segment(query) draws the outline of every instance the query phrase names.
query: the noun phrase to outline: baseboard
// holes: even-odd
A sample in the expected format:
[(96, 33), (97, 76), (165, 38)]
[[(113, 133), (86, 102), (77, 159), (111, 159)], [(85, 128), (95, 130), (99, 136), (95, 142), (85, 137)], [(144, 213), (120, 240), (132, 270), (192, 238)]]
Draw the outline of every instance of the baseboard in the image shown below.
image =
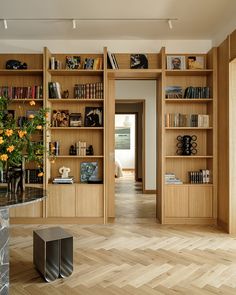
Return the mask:
[(168, 218), (164, 218), (163, 223), (164, 224), (173, 224), (192, 225), (217, 225), (217, 220), (213, 218), (180, 218), (170, 217)]
[(145, 190), (144, 189), (143, 194), (155, 194), (158, 192), (155, 190)]
[(38, 218), (18, 218), (14, 217), (16, 218), (10, 218), (10, 224), (103, 224), (104, 222), (104, 218), (102, 217), (66, 217)]
[(228, 233), (229, 233), (229, 227), (227, 223), (219, 219), (217, 219), (217, 223), (219, 227)]

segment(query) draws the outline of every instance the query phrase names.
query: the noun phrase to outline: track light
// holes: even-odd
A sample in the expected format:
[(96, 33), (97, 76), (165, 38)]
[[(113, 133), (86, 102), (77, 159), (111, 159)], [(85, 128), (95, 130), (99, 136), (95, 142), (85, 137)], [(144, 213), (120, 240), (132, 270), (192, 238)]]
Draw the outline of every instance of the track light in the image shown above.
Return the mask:
[(73, 29), (76, 29), (76, 20), (74, 18), (72, 21), (72, 25)]
[(8, 28), (7, 21), (6, 19), (3, 20), (4, 28), (7, 29)]
[(172, 21), (169, 19), (168, 20), (169, 29), (173, 29)]

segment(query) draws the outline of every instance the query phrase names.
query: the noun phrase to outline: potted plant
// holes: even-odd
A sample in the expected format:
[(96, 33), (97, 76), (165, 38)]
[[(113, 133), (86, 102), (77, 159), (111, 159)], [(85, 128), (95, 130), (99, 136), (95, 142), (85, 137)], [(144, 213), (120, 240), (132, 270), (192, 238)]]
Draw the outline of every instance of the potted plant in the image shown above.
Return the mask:
[[(34, 133), (42, 130), (47, 124), (47, 120), (48, 110), (44, 108), (40, 108), (35, 114), (32, 114), (18, 126), (16, 120), (13, 118), (6, 116), (9, 102), (8, 98), (0, 97), (0, 171), (6, 170), (6, 179), (8, 183), (8, 189), (15, 192), (20, 188), (23, 192), (24, 188), (24, 161), (35, 161), (40, 171), (38, 177), (43, 176), (43, 160), (45, 148), (43, 142), (34, 142), (32, 139)], [(34, 106), (35, 104), (34, 100), (29, 102), (30, 106)]]

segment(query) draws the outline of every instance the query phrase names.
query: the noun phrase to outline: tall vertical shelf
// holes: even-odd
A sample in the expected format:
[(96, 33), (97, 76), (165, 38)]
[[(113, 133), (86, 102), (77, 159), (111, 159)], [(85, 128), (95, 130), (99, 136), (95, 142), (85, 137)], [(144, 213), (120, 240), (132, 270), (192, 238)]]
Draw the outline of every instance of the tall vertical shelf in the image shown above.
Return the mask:
[[(22, 87), (43, 86), (44, 77), (43, 64), (43, 54), (0, 54), (0, 87)], [(25, 117), (27, 111), (32, 110), (36, 110), (44, 106), (44, 96), (41, 98), (34, 98), (35, 105), (33, 107), (28, 103), (33, 99), (31, 98), (23, 97), (18, 90), (17, 97), (21, 96), (21, 98), (10, 98), (9, 110), (14, 110), (14, 115), (16, 120), (21, 116)], [(43, 202), (39, 202), (34, 204), (28, 205), (21, 208), (12, 208), (10, 211), (11, 221), (18, 220), (23, 217), (25, 221), (30, 218), (42, 218), (44, 213), (43, 210)], [(6, 62), (9, 60), (18, 60), (27, 64), (27, 69), (23, 70), (18, 69), (16, 70), (10, 70), (6, 69)], [(37, 132), (33, 137), (33, 141), (43, 141), (43, 132)], [(26, 164), (26, 169), (36, 169), (35, 163), (30, 162)], [(43, 187), (44, 183), (30, 183), (25, 185), (27, 186)]]
[[(104, 124), (100, 127), (87, 127), (83, 125), (82, 127), (58, 127), (52, 126), (47, 129), (46, 144), (48, 148), (50, 142), (58, 141), (60, 146), (60, 153), (53, 158), (49, 156), (46, 165), (47, 169), (46, 176), (46, 180), (49, 196), (46, 202), (46, 218), (53, 218), (97, 218), (104, 219), (104, 214), (103, 209), (104, 205)], [(66, 110), (70, 113), (81, 113), (84, 124), (85, 110), (86, 107), (101, 107), (103, 110), (103, 122), (105, 122), (104, 100), (104, 96), (99, 98), (74, 98), (74, 84), (99, 83), (104, 84), (104, 70), (69, 69), (65, 69), (65, 64), (66, 56), (80, 56), (83, 61), (86, 58), (101, 58), (104, 65), (104, 54), (60, 54), (52, 53), (45, 47), (46, 81), (45, 80), (46, 93), (46, 104), (50, 109), (50, 114), (54, 110)], [(80, 178), (80, 166), (82, 162), (98, 162), (98, 177), (103, 180), (102, 184), (93, 184), (81, 183)], [(70, 146), (80, 141), (84, 141), (89, 145), (93, 145), (94, 155), (89, 156), (69, 155)], [(74, 184), (52, 184), (52, 179), (60, 175), (58, 169), (63, 166), (69, 167), (71, 171), (69, 175), (74, 177)], [(48, 82), (58, 82), (61, 87), (61, 91), (68, 90), (70, 97), (57, 99), (49, 97)], [(61, 69), (54, 70), (50, 69), (50, 60), (52, 56), (61, 62)]]
[[(209, 115), (209, 126), (205, 127), (176, 127), (163, 125), (164, 130), (163, 169), (162, 173), (164, 190), (163, 193), (163, 223), (203, 223), (210, 224), (216, 222), (217, 186), (217, 148), (216, 144), (217, 126), (217, 57), (216, 48), (212, 48), (204, 57), (206, 61), (206, 69), (187, 70), (165, 70), (165, 86), (180, 86), (184, 89), (190, 86), (197, 87), (210, 87), (210, 97), (196, 98), (197, 99), (187, 98), (176, 98), (172, 99), (164, 97), (162, 98), (165, 114), (177, 113), (186, 114), (198, 114)], [(177, 155), (177, 136), (181, 135), (197, 135), (197, 154), (188, 156), (184, 155)], [(201, 183), (195, 184), (190, 183), (188, 171), (198, 171), (201, 169), (206, 169), (210, 170), (210, 182), (206, 184)], [(165, 173), (174, 173), (184, 184), (165, 184)], [(184, 58), (190, 55), (185, 54)]]

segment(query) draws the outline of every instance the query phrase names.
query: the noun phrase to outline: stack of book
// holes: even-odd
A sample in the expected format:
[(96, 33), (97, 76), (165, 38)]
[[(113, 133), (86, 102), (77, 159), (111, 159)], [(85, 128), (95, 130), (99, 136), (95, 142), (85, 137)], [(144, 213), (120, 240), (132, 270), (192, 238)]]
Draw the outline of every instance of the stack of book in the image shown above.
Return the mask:
[(74, 182), (74, 177), (68, 177), (64, 178), (60, 177), (57, 177), (53, 179), (53, 184), (73, 184)]
[(165, 183), (168, 184), (183, 184), (183, 182), (178, 178), (177, 178), (175, 174), (171, 172), (167, 173), (165, 173)]

